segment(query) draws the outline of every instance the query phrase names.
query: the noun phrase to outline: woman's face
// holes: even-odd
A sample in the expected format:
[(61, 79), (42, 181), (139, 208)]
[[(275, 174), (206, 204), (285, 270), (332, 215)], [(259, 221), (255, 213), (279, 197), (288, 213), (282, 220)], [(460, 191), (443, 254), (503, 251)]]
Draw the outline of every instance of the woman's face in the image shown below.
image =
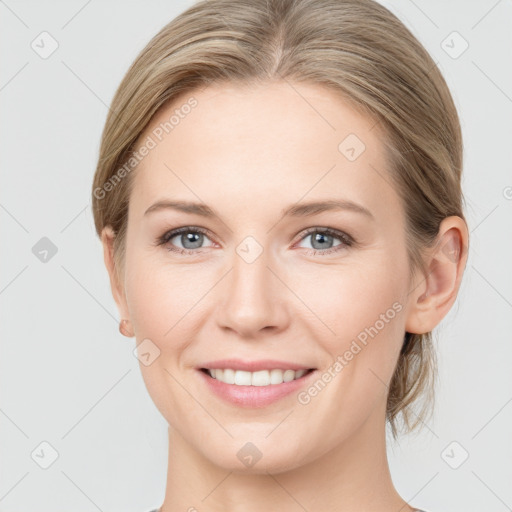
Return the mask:
[[(353, 110), (343, 99), (321, 86), (281, 83), (247, 87), (219, 84), (184, 95), (158, 113), (137, 144), (145, 155), (135, 171), (129, 209), (122, 314), (131, 321), (139, 346), (140, 367), (149, 393), (174, 432), (207, 461), (227, 469), (277, 472), (296, 468), (336, 449), (347, 450), (383, 437), (387, 387), (392, 376), (407, 325), (409, 292), (404, 213), (388, 174), (381, 134), (374, 122)], [(268, 384), (302, 375), (273, 371), (282, 369), (314, 369), (292, 382)], [(228, 368), (217, 381), (203, 369)], [(190, 205), (186, 207), (165, 207), (166, 202)], [(255, 373), (230, 371), (256, 369)], [(169, 233), (183, 227), (182, 233)]]

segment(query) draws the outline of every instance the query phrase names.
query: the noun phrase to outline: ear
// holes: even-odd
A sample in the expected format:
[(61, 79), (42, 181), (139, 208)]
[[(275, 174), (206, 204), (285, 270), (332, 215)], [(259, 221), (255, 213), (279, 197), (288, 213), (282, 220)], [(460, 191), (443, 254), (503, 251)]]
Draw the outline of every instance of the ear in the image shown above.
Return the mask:
[(429, 253), (427, 263), (428, 274), (419, 276), (413, 284), (405, 328), (407, 332), (420, 334), (432, 331), (441, 321), (451, 308), (456, 299), (459, 288), (467, 261), (468, 251), (468, 232), (466, 222), (458, 216), (451, 216), (446, 218), (441, 222), (436, 243)]
[(104, 259), (105, 265), (109, 274), (111, 290), (115, 301), (122, 319), (130, 320), (129, 311), (127, 305), (124, 288), (124, 284), (120, 282), (116, 272), (113, 247), (115, 235), (110, 225), (103, 228), (101, 235), (101, 239), (103, 247)]

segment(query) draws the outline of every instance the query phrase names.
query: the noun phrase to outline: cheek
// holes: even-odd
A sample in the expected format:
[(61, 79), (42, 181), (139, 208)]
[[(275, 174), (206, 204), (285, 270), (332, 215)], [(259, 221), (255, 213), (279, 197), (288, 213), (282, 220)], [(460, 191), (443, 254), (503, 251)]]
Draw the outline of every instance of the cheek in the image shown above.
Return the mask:
[(383, 399), (394, 370), (403, 338), (404, 322), (403, 314), (404, 306), (401, 301), (405, 268), (397, 259), (382, 257), (356, 265), (352, 264), (333, 271), (333, 267), (323, 269), (315, 275), (308, 274), (308, 279), (302, 279), (297, 295), (306, 297), (309, 308), (317, 314), (321, 321), (315, 318), (308, 320), (308, 327), (314, 326), (314, 336), (318, 345), (330, 356), (330, 360), (339, 362), (336, 368), (330, 368), (336, 376), (325, 397), (328, 403), (343, 403), (352, 411), (359, 411), (353, 418), (355, 423), (368, 414), (376, 402)]
[(169, 315), (165, 315), (165, 311), (169, 312), (173, 311), (171, 302), (172, 300), (172, 295), (164, 284), (158, 281), (156, 274), (146, 267), (143, 273), (140, 267), (131, 272), (126, 284), (127, 292), (127, 299), (134, 328), (138, 338), (149, 338), (157, 342), (171, 326), (169, 323), (171, 319)]
[[(334, 426), (331, 442), (336, 442), (339, 436), (347, 436), (370, 415), (376, 405), (383, 406), (389, 383), (395, 367), (403, 336), (404, 325), (401, 298), (402, 275), (395, 272), (401, 267), (395, 263), (394, 272), (390, 262), (377, 261), (373, 264), (366, 263), (357, 269), (354, 265), (330, 274), (329, 280), (318, 274), (303, 281), (298, 295), (308, 297), (308, 305), (322, 321), (315, 318), (308, 319), (308, 327), (314, 326), (313, 335), (317, 344), (329, 355), (328, 368), (324, 369), (323, 375), (328, 382), (316, 398), (315, 389), (311, 390), (311, 411), (316, 410), (319, 427), (324, 423)], [(340, 414), (340, 410), (350, 411), (350, 415)]]
[(318, 326), (317, 333), (320, 339), (327, 340), (332, 349), (328, 351), (333, 353), (333, 349), (342, 348), (348, 342), (357, 337), (362, 341), (371, 333), (376, 334), (372, 326), (376, 326), (382, 338), (397, 332), (396, 328), (398, 313), (403, 308), (400, 302), (401, 279), (405, 278), (392, 269), (390, 261), (383, 262), (381, 257), (379, 261), (353, 262), (353, 260), (342, 267), (319, 267), (313, 272), (302, 272), (300, 280), (289, 274), (288, 279), (295, 282), (294, 290), (299, 297), (303, 297), (308, 311), (306, 318), (310, 318), (313, 311), (317, 317), (316, 322)]
[[(150, 255), (142, 253), (138, 254), (134, 252), (127, 260), (127, 278), (126, 285), (128, 306), (137, 337), (154, 339), (156, 344), (164, 344), (166, 340), (176, 339), (175, 331), (188, 314), (194, 314), (192, 309), (204, 293), (207, 283), (198, 276), (205, 274), (193, 271), (193, 265), (168, 265), (165, 261), (165, 255), (154, 253)], [(161, 248), (157, 251), (166, 251)]]
[[(191, 266), (185, 271), (186, 265), (181, 268), (167, 266), (158, 258), (133, 254), (127, 261), (126, 297), (134, 329), (137, 335), (137, 345), (150, 347), (150, 357), (154, 357), (153, 361), (145, 365), (139, 349), (141, 373), (149, 394), (162, 415), (172, 424), (179, 422), (178, 418), (188, 416), (193, 408), (190, 398), (179, 384), (182, 380), (181, 363), (188, 344), (193, 340), (194, 316), (197, 312), (197, 303), (205, 291), (196, 287), (197, 282), (191, 280)], [(144, 345), (146, 339), (151, 340), (152, 344)]]

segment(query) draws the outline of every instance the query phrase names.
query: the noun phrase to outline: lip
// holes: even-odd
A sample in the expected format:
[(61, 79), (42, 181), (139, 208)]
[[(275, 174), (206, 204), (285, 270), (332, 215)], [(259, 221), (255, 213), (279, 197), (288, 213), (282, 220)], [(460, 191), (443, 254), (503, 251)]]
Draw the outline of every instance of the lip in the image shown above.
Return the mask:
[(197, 367), (198, 370), (205, 369), (229, 369), (253, 372), (263, 370), (279, 369), (286, 370), (295, 370), (295, 371), (303, 369), (307, 370), (313, 367), (284, 361), (265, 359), (267, 360), (249, 361), (245, 361), (238, 359), (225, 359), (213, 361), (203, 363)]
[[(227, 384), (213, 378), (204, 370), (198, 368), (197, 373), (206, 385), (208, 390), (225, 401), (231, 404), (239, 407), (256, 409), (268, 406), (292, 394), (297, 392), (308, 384), (312, 377), (318, 373), (316, 368), (297, 379), (279, 384), (264, 386), (260, 386)], [(236, 369), (228, 365), (224, 367)], [(307, 369), (307, 367), (301, 367), (300, 369)], [(268, 365), (263, 369), (269, 369)], [(220, 366), (214, 367), (211, 368), (221, 368)]]

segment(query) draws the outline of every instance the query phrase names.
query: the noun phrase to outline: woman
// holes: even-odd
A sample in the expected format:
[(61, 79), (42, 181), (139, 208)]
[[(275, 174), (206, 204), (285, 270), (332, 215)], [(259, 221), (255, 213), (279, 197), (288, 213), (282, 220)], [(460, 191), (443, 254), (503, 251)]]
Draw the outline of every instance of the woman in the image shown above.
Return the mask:
[[(458, 117), (448, 87), (426, 50), (394, 15), (373, 0), (210, 0), (193, 5), (161, 30), (135, 60), (116, 93), (105, 126), (93, 188), (95, 226), (102, 241), (113, 294), (121, 315), (120, 332), (136, 339), (141, 371), (150, 396), (169, 424), (169, 458), (166, 493), (160, 512), (238, 510), (327, 510), (392, 512), (416, 510), (393, 487), (386, 455), (386, 421), (395, 436), (425, 420), (431, 409), (434, 363), (430, 334), (454, 304), (467, 260), (468, 231), (461, 203), (462, 140)], [(419, 415), (410, 406), (422, 405)]]

